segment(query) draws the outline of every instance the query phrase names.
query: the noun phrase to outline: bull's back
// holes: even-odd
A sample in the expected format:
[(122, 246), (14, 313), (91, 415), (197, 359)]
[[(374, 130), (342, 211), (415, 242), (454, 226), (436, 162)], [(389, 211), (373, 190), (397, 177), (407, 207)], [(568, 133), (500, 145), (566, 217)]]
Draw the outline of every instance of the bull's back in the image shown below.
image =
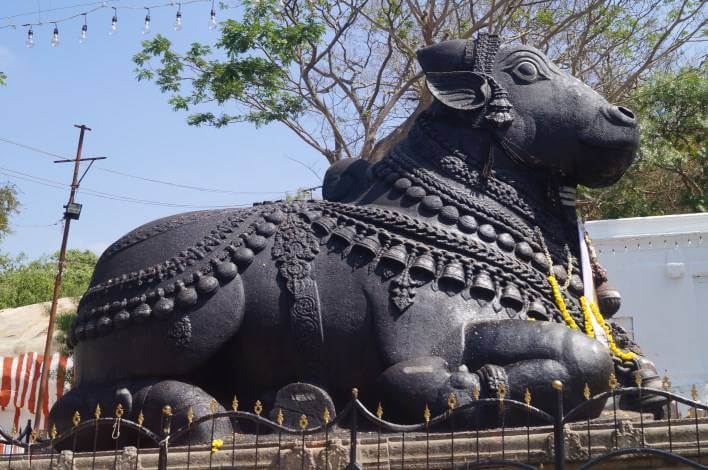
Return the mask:
[(79, 381), (100, 382), (117, 380), (128, 377), (186, 374), (214, 353), (238, 329), (243, 313), (243, 287), (237, 268), (230, 260), (227, 248), (240, 228), (254, 216), (255, 210), (234, 209), (230, 210), (194, 212), (172, 216), (149, 223), (129, 233), (110, 246), (99, 259), (89, 289), (80, 302), (77, 321), (72, 331)]

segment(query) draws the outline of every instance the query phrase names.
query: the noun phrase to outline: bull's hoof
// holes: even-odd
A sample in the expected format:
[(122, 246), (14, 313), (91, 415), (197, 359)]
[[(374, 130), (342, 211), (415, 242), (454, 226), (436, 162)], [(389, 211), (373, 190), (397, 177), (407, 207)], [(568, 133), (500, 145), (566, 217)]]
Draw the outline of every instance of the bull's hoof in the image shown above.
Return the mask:
[[(289, 384), (282, 388), (277, 392), (274, 405), (270, 415), (270, 419), (277, 422), (282, 418), (283, 425), (293, 429), (300, 429), (303, 425), (307, 428), (312, 428), (324, 425), (326, 420), (331, 421), (336, 415), (334, 404), (328, 393), (321, 388), (311, 384), (298, 382)], [(306, 417), (307, 421), (302, 420), (302, 416)], [(327, 420), (324, 418), (328, 414)]]
[[(94, 418), (99, 406), (102, 418), (114, 418), (119, 404), (122, 408), (122, 419), (140, 423), (144, 428), (161, 437), (165, 415), (169, 411), (171, 418), (170, 433), (187, 427), (190, 410), (194, 421), (213, 412), (226, 411), (208, 393), (193, 385), (173, 380), (158, 380), (154, 379), (120, 383), (77, 387), (62, 397), (52, 409), (49, 422), (55, 424), (60, 435), (72, 429), (76, 418), (81, 422)], [(135, 445), (139, 432), (122, 425), (116, 430), (116, 420), (76, 432), (76, 441), (72, 434), (55, 444), (58, 450), (91, 451), (94, 447), (102, 449)], [(213, 437), (211, 419), (188, 429), (170, 439), (172, 445), (207, 443), (216, 438), (230, 435), (234, 431), (228, 418), (215, 419)], [(140, 438), (140, 447), (155, 447), (157, 443), (144, 434)]]

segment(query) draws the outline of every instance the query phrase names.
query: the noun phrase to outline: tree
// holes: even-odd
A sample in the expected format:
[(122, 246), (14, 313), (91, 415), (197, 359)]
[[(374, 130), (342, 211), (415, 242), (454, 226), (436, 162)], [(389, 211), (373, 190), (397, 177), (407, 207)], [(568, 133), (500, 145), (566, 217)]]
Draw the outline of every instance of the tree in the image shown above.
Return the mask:
[(238, 8), (240, 17), (222, 22), (220, 39), (213, 46), (196, 43), (183, 53), (174, 51), (169, 40), (161, 36), (143, 42), (143, 48), (134, 58), (138, 80), (153, 80), (169, 97), (174, 110), (193, 111), (188, 120), (191, 125), (225, 126), (239, 121), (261, 125), (278, 121), (331, 162), (347, 157), (361, 157), (376, 161), (407, 132), (416, 117), (432, 100), (421, 79), (415, 56), (416, 49), (451, 37), (470, 38), (489, 27), (506, 38), (539, 47), (564, 68), (614, 101), (621, 101), (652, 71), (676, 62), (705, 28), (703, 8), (707, 0), (471, 0), (245, 0), (236, 2), (222, 2)]
[(617, 185), (601, 190), (583, 191), (579, 205), (589, 218), (611, 218), (698, 212), (705, 212), (708, 208), (708, 116), (708, 69), (705, 64), (697, 69), (684, 69), (676, 73), (666, 72), (656, 73), (633, 93), (629, 101), (638, 114), (642, 130), (642, 138), (637, 160), (624, 177)]
[[(44, 256), (29, 262), (22, 255), (12, 260), (5, 260), (0, 267), (0, 308), (10, 308), (42, 302), (51, 300), (57, 266), (58, 252), (51, 256)], [(67, 254), (60, 295), (64, 297), (80, 297), (86, 291), (98, 258), (92, 251), (68, 250)]]
[(2, 72), (0, 72), (0, 85), (5, 85), (6, 83), (7, 75)]
[(10, 219), (11, 215), (17, 213), (20, 205), (17, 196), (17, 190), (15, 186), (9, 183), (0, 186), (0, 242), (10, 231)]

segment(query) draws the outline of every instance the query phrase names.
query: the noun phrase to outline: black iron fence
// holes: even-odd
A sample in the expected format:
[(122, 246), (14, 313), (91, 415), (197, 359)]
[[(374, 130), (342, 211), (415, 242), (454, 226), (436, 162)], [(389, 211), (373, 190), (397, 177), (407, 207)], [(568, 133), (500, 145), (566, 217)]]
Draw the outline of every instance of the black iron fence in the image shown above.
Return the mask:
[[(40, 436), (29, 423), (21, 430), (9, 434), (0, 428), (0, 443), (16, 446), (17, 453), (3, 456), (0, 468), (31, 467), (41, 459), (43, 468), (60, 468), (57, 447), (76, 449), (77, 436), (93, 433), (93, 452), (72, 454), (68, 469), (75, 467), (72, 459), (82, 457), (85, 468), (96, 468), (97, 457), (104, 462), (111, 459), (111, 453), (97, 451), (99, 429), (109, 428), (116, 446), (112, 452), (113, 468), (117, 468), (123, 449), (119, 448), (120, 434), (130, 429), (137, 438), (133, 443), (135, 470), (141, 453), (154, 455), (157, 447), (156, 468), (169, 469), (173, 458), (180, 456), (179, 468), (294, 468), (292, 458), (283, 463), (281, 449), (289, 449), (291, 455), (300, 460), (299, 469), (312, 468), (312, 462), (307, 461), (307, 450), (317, 439), (322, 449), (316, 468), (341, 468), (344, 457), (347, 470), (370, 468), (453, 468), (510, 467), (528, 469), (542, 468), (550, 459), (556, 469), (565, 469), (567, 449), (582, 440), (584, 453), (570, 456), (581, 469), (588, 469), (626, 455), (655, 457), (694, 468), (704, 468), (705, 437), (708, 432), (708, 406), (699, 402), (695, 393), (691, 400), (666, 390), (637, 387), (617, 388), (615, 383), (609, 391), (592, 396), (586, 387), (582, 403), (565, 414), (563, 403), (563, 385), (554, 380), (555, 414), (550, 414), (533, 406), (528, 390), (523, 401), (507, 399), (503, 391), (495, 398), (480, 399), (477, 394), (471, 403), (458, 407), (454, 395), (448, 399), (448, 410), (433, 417), (427, 407), (421, 411), (422, 422), (415, 424), (401, 425), (384, 420), (381, 406), (373, 413), (362, 404), (355, 389), (351, 400), (333, 420), (328, 409), (324, 410), (320, 425), (311, 427), (306, 415), (301, 416), (297, 427), (284, 426), (283, 412), (277, 410), (274, 421), (264, 417), (262, 404), (257, 401), (252, 412), (238, 410), (237, 401), (231, 411), (217, 412), (214, 405), (210, 414), (196, 418), (189, 410), (186, 425), (174, 430), (172, 424), (172, 410), (168, 405), (163, 409), (160, 430), (154, 431), (143, 426), (142, 412), (136, 422), (123, 418), (123, 409), (119, 406), (112, 417), (103, 417), (98, 406), (93, 419), (83, 420), (76, 412), (72, 428), (58, 435), (54, 428)], [(612, 411), (603, 426), (609, 431), (610, 444), (598, 451), (592, 439), (598, 439), (598, 421), (585, 418), (578, 421), (585, 411), (606, 400)], [(239, 447), (236, 439), (247, 435), (233, 432), (230, 445), (215, 433), (215, 422), (226, 417), (233, 423), (251, 423), (248, 445)], [(211, 424), (211, 438), (206, 447), (189, 445), (176, 448), (169, 443), (189, 435), (195, 426)], [(640, 407), (631, 439), (626, 439), (626, 423), (620, 415), (619, 402), (624, 397), (637, 398)], [(663, 418), (646, 422), (641, 405), (647, 397), (664, 397)], [(476, 422), (484, 411), (498, 413), (500, 428), (484, 432)], [(537, 434), (539, 424), (547, 427), (546, 451), (539, 453)], [(666, 442), (648, 443), (646, 433), (648, 429), (665, 434)], [(687, 407), (689, 417), (679, 420), (671, 411), (677, 402)], [(480, 447), (480, 433), (486, 433), (484, 439), (493, 438), (497, 451), (493, 452)], [(397, 455), (382, 450), (382, 440), (391, 441), (396, 440)], [(335, 453), (328, 444), (334, 435), (346, 444)], [(268, 441), (267, 446), (272, 451), (267, 459), (258, 453), (264, 449), (264, 439)], [(515, 452), (509, 456), (508, 435), (513, 434)], [(369, 450), (365, 459), (361, 458), (359, 448), (364, 442)], [(248, 451), (247, 465), (236, 454)], [(407, 438), (411, 440), (414, 452), (406, 451)], [(445, 442), (443, 456), (439, 450), (442, 435)], [(506, 417), (514, 415), (513, 426), (508, 426)], [(193, 455), (201, 455), (199, 462), (193, 461)], [(348, 456), (342, 457), (342, 449), (348, 449)], [(431, 444), (438, 448), (432, 457)]]

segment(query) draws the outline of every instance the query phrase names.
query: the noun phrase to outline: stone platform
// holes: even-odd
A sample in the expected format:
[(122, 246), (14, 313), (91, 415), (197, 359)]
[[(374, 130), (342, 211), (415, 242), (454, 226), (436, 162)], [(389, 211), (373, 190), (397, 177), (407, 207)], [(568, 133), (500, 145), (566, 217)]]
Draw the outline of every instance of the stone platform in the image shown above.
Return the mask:
[[(553, 439), (552, 426), (529, 428), (499, 429), (476, 432), (436, 433), (387, 434), (359, 433), (357, 460), (363, 469), (436, 469), (467, 468), (478, 461), (505, 459), (527, 463), (535, 467), (548, 469), (553, 468)], [(167, 469), (229, 469), (344, 470), (349, 459), (349, 433), (345, 429), (330, 434), (327, 447), (322, 435), (306, 436), (304, 449), (305, 461), (302, 463), (303, 448), (302, 439), (296, 436), (283, 436), (280, 446), (275, 435), (260, 435), (256, 446), (255, 436), (236, 435), (235, 447), (228, 438), (217, 452), (212, 453), (208, 446), (177, 447), (169, 449)], [(66, 451), (61, 454), (33, 456), (31, 464), (27, 455), (0, 458), (0, 469), (111, 469), (122, 470), (157, 469), (159, 453), (156, 449), (141, 449), (139, 455), (136, 448), (129, 447), (115, 452), (77, 453)], [(566, 428), (566, 469), (577, 469), (590, 458), (612, 451), (616, 443), (619, 448), (642, 447), (641, 425), (637, 422), (619, 419), (616, 431), (614, 422), (594, 423), (574, 423)], [(708, 461), (708, 418), (700, 418), (697, 423), (692, 419), (671, 420), (671, 438), (667, 421), (651, 421), (644, 424), (645, 447), (667, 450), (707, 465)], [(596, 467), (605, 469), (650, 468), (690, 468), (653, 455), (629, 455), (615, 458)]]

